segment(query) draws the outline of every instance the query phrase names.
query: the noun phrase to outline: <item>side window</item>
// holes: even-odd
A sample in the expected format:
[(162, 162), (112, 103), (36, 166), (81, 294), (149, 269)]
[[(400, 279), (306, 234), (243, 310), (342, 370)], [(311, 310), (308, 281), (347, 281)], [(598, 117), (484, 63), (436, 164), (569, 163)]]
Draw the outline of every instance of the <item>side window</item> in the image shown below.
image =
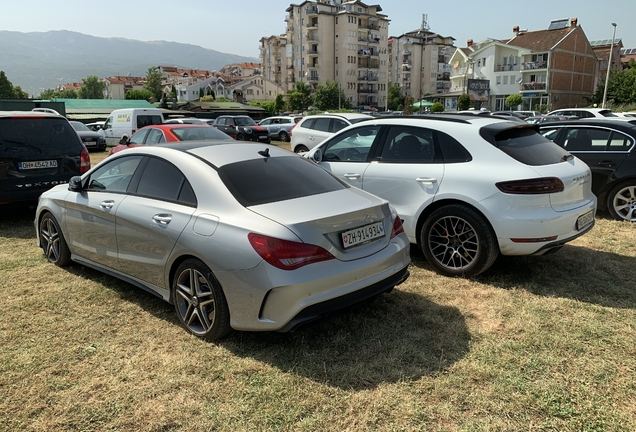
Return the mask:
[(163, 119), (160, 115), (138, 115), (137, 118), (137, 128), (141, 128), (145, 126), (152, 125), (161, 124)]
[(366, 161), (371, 148), (380, 130), (380, 126), (365, 126), (356, 128), (346, 132), (330, 140), (324, 149), (323, 161), (337, 162), (340, 161)]
[(313, 127), (313, 129), (318, 131), (329, 132), (330, 130), (330, 123), (332, 119), (330, 118), (316, 118)]
[(279, 122), (279, 123), (284, 124), (291, 124), (291, 119), (281, 119)]
[(170, 163), (158, 158), (150, 158), (141, 176), (136, 193), (143, 196), (161, 200), (178, 202), (182, 196), (185, 200), (184, 204), (191, 205), (197, 204), (191, 187), (182, 172)]
[(108, 129), (112, 128), (113, 118), (111, 117), (109, 117), (104, 124), (103, 129)]
[(436, 133), (444, 163), (455, 163), (468, 162), (472, 160), (472, 157), (468, 151), (459, 142), (449, 135), (443, 132), (437, 131)]
[(628, 151), (634, 146), (634, 141), (630, 137), (619, 132), (614, 131), (611, 135), (607, 151)]
[(434, 141), (433, 131), (425, 128), (402, 126), (394, 126), (390, 128), (382, 150), (381, 162), (398, 163), (432, 163), (441, 158), (439, 152), (436, 151)]
[(164, 136), (162, 131), (159, 129), (154, 129), (154, 128), (149, 131), (148, 136), (146, 140), (146, 144), (150, 145), (155, 144), (157, 144), (165, 142)]
[(300, 125), (301, 128), (311, 129), (315, 128), (312, 126), (314, 125), (315, 119), (313, 118), (309, 118), (302, 122)]
[(267, 120), (263, 120), (260, 124), (261, 125), (268, 125), (272, 123), (272, 120), (270, 119), (265, 119)]
[(122, 157), (104, 165), (98, 169), (90, 176), (86, 190), (91, 191), (116, 192), (125, 192), (142, 158), (141, 156), (130, 156), (128, 157)]
[(556, 143), (557, 136), (560, 129), (558, 128), (541, 128), (540, 133), (546, 138)]
[(332, 124), (332, 132), (337, 132), (342, 129), (350, 125), (344, 121), (340, 119), (333, 119)]
[(143, 144), (146, 137), (147, 136), (150, 129), (143, 129), (134, 134), (131, 138), (130, 141), (131, 144)]
[(587, 132), (591, 139), (591, 151), (605, 151), (611, 134), (611, 131), (603, 129), (597, 129), (589, 129)]
[[(570, 128), (567, 132), (565, 139), (564, 144), (565, 149), (569, 151), (592, 151), (592, 139), (589, 133), (588, 134), (589, 130), (585, 128)], [(607, 142), (607, 137), (604, 141)]]

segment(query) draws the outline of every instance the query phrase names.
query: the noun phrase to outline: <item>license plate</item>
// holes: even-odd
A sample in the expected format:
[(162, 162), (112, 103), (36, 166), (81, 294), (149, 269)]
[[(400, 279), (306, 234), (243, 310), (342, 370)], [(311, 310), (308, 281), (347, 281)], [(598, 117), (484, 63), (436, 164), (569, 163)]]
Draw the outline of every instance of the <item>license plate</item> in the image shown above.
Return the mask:
[(384, 237), (384, 227), (382, 222), (367, 225), (362, 227), (347, 231), (341, 234), (343, 243), (345, 249), (380, 237)]
[(258, 139), (265, 140), (268, 138), (268, 135), (262, 135), (264, 136), (259, 136)]
[(18, 168), (21, 170), (35, 169), (44, 168), (54, 168), (58, 166), (56, 160), (44, 160), (46, 161), (18, 162)]
[(584, 228), (590, 224), (594, 221), (594, 213), (595, 212), (591, 211), (581, 216), (577, 219), (577, 230), (580, 230)]
[(87, 146), (96, 146), (97, 144), (98, 143), (94, 140), (88, 140), (83, 143)]

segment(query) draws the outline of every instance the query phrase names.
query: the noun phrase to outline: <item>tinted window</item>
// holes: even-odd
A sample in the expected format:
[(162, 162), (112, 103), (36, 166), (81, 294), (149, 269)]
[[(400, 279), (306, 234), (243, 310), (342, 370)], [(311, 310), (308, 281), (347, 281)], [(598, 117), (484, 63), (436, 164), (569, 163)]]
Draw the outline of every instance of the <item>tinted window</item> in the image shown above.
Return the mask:
[(368, 126), (354, 129), (340, 134), (329, 141), (324, 148), (324, 155), (322, 159), (324, 161), (338, 162), (339, 161), (365, 161), (373, 143), (379, 131), (380, 126)]
[(434, 131), (424, 128), (415, 127), (393, 126), (389, 130), (382, 153), (382, 162), (415, 163), (431, 163), (437, 160), (441, 161), (440, 155), (436, 152), (433, 135)]
[(330, 124), (332, 119), (328, 118), (316, 118), (313, 127), (313, 129), (318, 131), (329, 132)]
[(471, 161), (472, 157), (468, 151), (456, 140), (452, 137), (445, 133), (437, 131), (436, 133), (443, 159), (445, 163), (458, 163)]
[(313, 129), (313, 124), (316, 119), (314, 118), (310, 118), (308, 119), (307, 119), (300, 124), (300, 127), (309, 129)]
[(145, 126), (152, 125), (162, 124), (163, 120), (162, 116), (158, 115), (138, 115), (137, 118), (137, 128), (141, 128)]
[(605, 151), (611, 131), (598, 128), (580, 128), (574, 127), (568, 129), (565, 137), (564, 146), (568, 151)]
[(252, 118), (248, 117), (236, 117), (235, 120), (236, 125), (241, 126), (252, 126), (256, 125), (255, 121)]
[(173, 165), (163, 160), (156, 158), (150, 158), (144, 169), (137, 188), (137, 194), (161, 200), (172, 201), (178, 201), (182, 188), (187, 182), (184, 175)]
[(562, 162), (570, 154), (554, 143), (532, 129), (523, 129), (513, 128), (498, 133), (495, 137), (495, 146), (516, 160), (527, 165), (535, 166), (555, 164)]
[(631, 149), (634, 144), (634, 140), (630, 137), (619, 132), (614, 131), (611, 136), (609, 144), (608, 151), (627, 151)]
[(76, 153), (82, 145), (76, 132), (71, 126), (67, 120), (62, 118), (5, 118), (0, 120), (0, 154), (7, 156), (16, 157), (26, 160), (33, 160), (33, 157), (39, 158), (48, 155), (52, 156), (70, 152)]
[(333, 119), (332, 124), (332, 132), (336, 132), (348, 126), (350, 124), (340, 119)]
[(165, 142), (164, 136), (162, 131), (159, 129), (154, 129), (154, 128), (149, 131), (148, 136), (146, 140), (146, 144), (150, 145), (155, 144), (157, 144)]
[(173, 128), (172, 131), (175, 136), (181, 141), (196, 140), (232, 140), (232, 138), (228, 135), (219, 130), (212, 127), (206, 127), (204, 128)]
[(69, 122), (76, 131), (89, 131), (92, 130), (87, 127), (87, 126), (80, 122), (75, 121)]
[(141, 156), (131, 156), (118, 158), (102, 166), (92, 173), (88, 181), (87, 190), (92, 191), (119, 192), (125, 192), (142, 158)]
[(220, 168), (219, 175), (228, 189), (244, 207), (282, 201), (344, 189), (348, 187), (323, 169), (309, 160), (295, 156), (284, 156), (249, 160), (226, 165)]
[(146, 137), (147, 136), (150, 129), (144, 129), (139, 131), (132, 136), (130, 140), (130, 143), (139, 144), (143, 144)]

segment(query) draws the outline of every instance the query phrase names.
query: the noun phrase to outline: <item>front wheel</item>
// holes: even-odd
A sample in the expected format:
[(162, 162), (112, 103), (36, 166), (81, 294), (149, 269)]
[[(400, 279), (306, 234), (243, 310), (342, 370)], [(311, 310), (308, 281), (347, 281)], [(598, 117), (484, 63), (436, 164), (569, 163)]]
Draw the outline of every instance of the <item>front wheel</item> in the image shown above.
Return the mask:
[(488, 269), (495, 261), (499, 252), (494, 234), (487, 220), (473, 209), (463, 205), (449, 205), (435, 210), (426, 220), (422, 228), (420, 242), (422, 250), (429, 263), (441, 274), (448, 276), (473, 277)]
[(308, 150), (309, 149), (305, 146), (303, 145), (299, 145), (295, 147), (294, 150), (295, 153), (307, 152)]
[(60, 267), (68, 266), (71, 262), (71, 254), (63, 234), (57, 221), (49, 211), (43, 215), (39, 226), (40, 244), (48, 261)]
[(204, 263), (197, 259), (188, 259), (179, 266), (172, 284), (173, 296), (175, 308), (181, 324), (191, 333), (200, 338), (211, 341), (219, 339), (225, 336), (231, 331), (229, 309), (222, 289), (211, 271)]
[(612, 189), (608, 195), (608, 202), (607, 207), (610, 214), (614, 219), (622, 220), (632, 222), (636, 222), (636, 182), (632, 181), (620, 184)]
[(240, 133), (236, 135), (236, 140), (243, 141), (245, 137), (244, 136), (242, 133)]

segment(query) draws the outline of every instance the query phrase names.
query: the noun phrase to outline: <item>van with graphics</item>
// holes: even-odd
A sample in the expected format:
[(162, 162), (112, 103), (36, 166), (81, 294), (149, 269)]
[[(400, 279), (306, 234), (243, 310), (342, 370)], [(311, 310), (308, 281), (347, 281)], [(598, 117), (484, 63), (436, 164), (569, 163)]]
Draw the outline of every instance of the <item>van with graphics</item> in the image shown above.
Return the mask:
[(138, 130), (144, 126), (162, 124), (163, 122), (163, 116), (161, 110), (157, 108), (127, 108), (114, 110), (106, 121), (103, 128), (106, 140), (107, 146), (113, 146), (117, 145), (124, 135), (129, 138)]

